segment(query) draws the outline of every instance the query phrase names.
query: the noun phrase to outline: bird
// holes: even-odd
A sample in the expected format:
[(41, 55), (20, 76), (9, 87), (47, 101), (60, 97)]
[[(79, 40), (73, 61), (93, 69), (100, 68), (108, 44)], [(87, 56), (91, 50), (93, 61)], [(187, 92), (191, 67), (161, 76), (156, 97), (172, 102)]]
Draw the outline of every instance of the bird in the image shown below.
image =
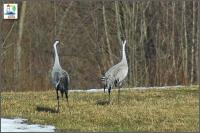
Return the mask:
[(59, 111), (59, 90), (63, 99), (63, 95), (65, 92), (65, 96), (66, 98), (68, 103), (68, 97), (69, 83), (70, 81), (69, 74), (64, 70), (62, 68), (59, 61), (59, 58), (57, 50), (57, 45), (61, 42), (57, 40), (56, 40), (53, 45), (55, 54), (55, 59), (52, 71), (51, 72), (51, 76), (52, 84), (56, 91), (57, 97), (57, 103), (58, 101), (57, 109), (58, 113)]
[(117, 64), (108, 69), (108, 70), (102, 78), (101, 76), (101, 79), (104, 85), (104, 93), (106, 88), (107, 89), (108, 89), (109, 97), (109, 101), (110, 103), (110, 98), (111, 90), (114, 86), (117, 87), (118, 87), (118, 102), (119, 104), (120, 89), (122, 85), (122, 83), (127, 76), (128, 72), (128, 64), (127, 62), (125, 48), (126, 44), (126, 40), (122, 42), (122, 57), (121, 61)]

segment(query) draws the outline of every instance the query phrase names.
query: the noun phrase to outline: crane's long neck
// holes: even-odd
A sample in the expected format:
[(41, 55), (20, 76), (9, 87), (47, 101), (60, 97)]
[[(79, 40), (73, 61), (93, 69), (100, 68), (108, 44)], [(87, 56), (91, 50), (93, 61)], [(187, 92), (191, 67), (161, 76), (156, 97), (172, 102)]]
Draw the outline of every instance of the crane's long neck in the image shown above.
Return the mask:
[(60, 64), (57, 50), (56, 45), (54, 45), (55, 57), (54, 67), (60, 67), (61, 68)]
[(125, 45), (123, 45), (122, 50), (122, 60), (121, 61), (125, 63), (127, 63), (126, 55), (125, 50)]

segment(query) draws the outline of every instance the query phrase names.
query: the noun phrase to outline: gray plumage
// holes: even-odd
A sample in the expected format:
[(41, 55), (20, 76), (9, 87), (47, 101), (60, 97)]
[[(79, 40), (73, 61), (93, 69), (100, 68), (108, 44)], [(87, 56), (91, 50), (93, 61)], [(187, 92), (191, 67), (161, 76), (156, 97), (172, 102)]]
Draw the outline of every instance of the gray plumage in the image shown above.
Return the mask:
[(55, 41), (54, 45), (53, 45), (55, 53), (55, 60), (53, 68), (51, 74), (52, 84), (56, 90), (58, 103), (58, 108), (57, 108), (59, 112), (59, 96), (58, 91), (60, 91), (62, 97), (63, 97), (63, 93), (65, 93), (65, 95), (68, 102), (68, 97), (69, 81), (70, 81), (69, 76), (67, 72), (61, 68), (59, 60), (59, 58), (57, 50), (57, 46), (59, 42), (60, 41)]
[(128, 66), (126, 56), (125, 49), (126, 43), (126, 39), (122, 44), (122, 58), (120, 62), (112, 67), (106, 72), (104, 77), (101, 78), (101, 79), (104, 83), (104, 93), (106, 88), (107, 90), (108, 88), (109, 96), (109, 102), (110, 100), (110, 96), (111, 90), (114, 86), (119, 88), (118, 91), (118, 100), (119, 102), (120, 88), (121, 86), (123, 81), (126, 77), (128, 73)]

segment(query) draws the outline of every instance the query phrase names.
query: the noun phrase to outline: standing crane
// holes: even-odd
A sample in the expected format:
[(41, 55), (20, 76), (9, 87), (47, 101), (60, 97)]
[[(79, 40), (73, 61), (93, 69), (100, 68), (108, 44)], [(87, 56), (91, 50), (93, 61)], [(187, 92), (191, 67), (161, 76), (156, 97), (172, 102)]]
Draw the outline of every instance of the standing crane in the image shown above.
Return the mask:
[(69, 81), (70, 81), (69, 76), (67, 72), (61, 68), (59, 60), (59, 58), (57, 50), (57, 46), (59, 43), (59, 41), (55, 41), (54, 45), (53, 45), (55, 53), (55, 60), (53, 68), (51, 74), (52, 81), (52, 85), (53, 85), (56, 91), (57, 95), (57, 99), (58, 103), (57, 110), (59, 113), (59, 96), (58, 92), (59, 90), (63, 99), (63, 94), (64, 92), (68, 103), (68, 97)]
[(106, 88), (107, 90), (108, 88), (109, 98), (109, 103), (110, 101), (110, 97), (111, 89), (114, 87), (112, 86), (118, 87), (118, 102), (119, 104), (120, 89), (122, 85), (123, 80), (125, 79), (128, 73), (128, 66), (126, 56), (125, 48), (126, 44), (126, 39), (122, 44), (122, 58), (120, 62), (109, 69), (101, 79), (103, 81), (104, 85), (104, 93)]

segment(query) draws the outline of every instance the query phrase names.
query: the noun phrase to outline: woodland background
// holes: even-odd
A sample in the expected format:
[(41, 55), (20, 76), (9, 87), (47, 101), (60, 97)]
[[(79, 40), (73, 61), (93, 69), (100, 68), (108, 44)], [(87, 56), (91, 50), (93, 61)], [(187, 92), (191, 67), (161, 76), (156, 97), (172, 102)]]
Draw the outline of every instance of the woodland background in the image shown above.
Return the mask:
[(113, 65), (117, 63), (121, 60), (121, 39), (126, 39), (128, 43), (126, 52), (127, 54), (129, 69), (128, 77), (125, 84), (126, 87), (145, 86), (187, 85), (197, 84), (197, 53), (197, 21), (198, 5), (196, 0), (184, 0), (164, 1), (160, 0), (134, 1), (94, 1), (92, 0), (80, 1), (60, 0), (24, 1), (2, 0), (0, 3), (0, 11), (2, 11), (3, 3), (10, 2), (17, 2), (19, 7), (19, 20), (3, 20), (2, 12), (0, 12), (0, 88), (4, 90), (13, 90), (17, 91), (28, 90), (48, 90), (52, 88), (49, 80), (49, 76), (54, 60), (53, 44), (55, 40), (60, 40), (65, 46), (59, 45), (59, 53), (61, 65), (70, 75), (71, 83), (70, 87), (73, 89), (78, 89), (101, 88), (101, 84), (100, 77)]

